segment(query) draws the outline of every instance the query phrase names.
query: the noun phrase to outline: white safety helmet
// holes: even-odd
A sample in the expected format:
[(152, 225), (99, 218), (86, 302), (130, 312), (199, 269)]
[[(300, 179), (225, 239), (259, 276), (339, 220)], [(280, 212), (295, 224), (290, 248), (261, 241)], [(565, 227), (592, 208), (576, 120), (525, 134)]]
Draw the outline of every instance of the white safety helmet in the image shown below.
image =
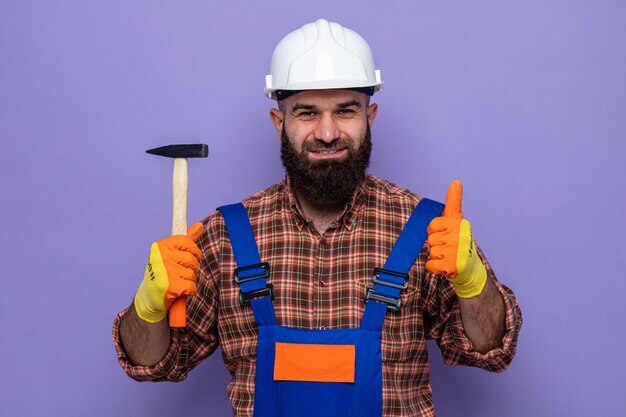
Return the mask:
[(383, 83), (381, 79), (380, 70), (375, 69), (372, 52), (365, 39), (357, 33), (334, 22), (329, 22), (323, 18), (315, 22), (307, 24), (285, 36), (276, 46), (272, 55), (270, 73), (266, 77), (265, 95), (269, 98), (280, 100), (297, 91), (306, 90), (347, 88), (360, 90), (370, 95), (382, 88)]

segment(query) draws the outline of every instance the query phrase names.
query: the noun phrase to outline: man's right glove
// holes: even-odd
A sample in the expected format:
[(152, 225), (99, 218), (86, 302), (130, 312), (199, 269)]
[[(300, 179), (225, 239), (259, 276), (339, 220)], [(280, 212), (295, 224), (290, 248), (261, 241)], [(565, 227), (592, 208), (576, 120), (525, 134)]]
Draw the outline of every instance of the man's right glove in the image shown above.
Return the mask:
[(181, 295), (190, 296), (196, 294), (196, 276), (199, 270), (199, 262), (202, 257), (202, 253), (196, 244), (202, 232), (203, 224), (199, 222), (192, 225), (187, 232), (188, 236), (180, 235), (174, 235), (158, 241), (152, 244), (143, 280), (134, 298), (134, 306), (139, 317), (146, 322), (155, 323), (164, 319), (167, 311), (175, 300)]

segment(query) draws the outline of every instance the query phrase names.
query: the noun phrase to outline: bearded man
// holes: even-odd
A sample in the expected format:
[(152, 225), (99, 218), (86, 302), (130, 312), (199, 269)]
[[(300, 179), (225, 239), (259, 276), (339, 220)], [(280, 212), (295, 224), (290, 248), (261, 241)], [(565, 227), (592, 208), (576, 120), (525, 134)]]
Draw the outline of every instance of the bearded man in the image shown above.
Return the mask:
[[(425, 340), (436, 339), (446, 363), (479, 367), (494, 372), (504, 371), (514, 356), (522, 317), (513, 292), (498, 281), (479, 247), (475, 244), (468, 221), (461, 216), (461, 182), (452, 182), (444, 206), (367, 173), (372, 145), (369, 131), (379, 109), (369, 98), (382, 87), (379, 70), (375, 70), (369, 45), (354, 31), (321, 19), (287, 35), (276, 47), (264, 93), (279, 103), (269, 114), (281, 142), (281, 157), (287, 174), (284, 180), (238, 203), (223, 207), (189, 229), (188, 236), (172, 236), (152, 244), (144, 278), (131, 306), (119, 314), (114, 323), (114, 338), (121, 367), (137, 381), (180, 381), (220, 345), (225, 364), (233, 378), (226, 389), (236, 416), (434, 416)], [(180, 296), (187, 296), (187, 327), (171, 330), (165, 320), (169, 306)]]

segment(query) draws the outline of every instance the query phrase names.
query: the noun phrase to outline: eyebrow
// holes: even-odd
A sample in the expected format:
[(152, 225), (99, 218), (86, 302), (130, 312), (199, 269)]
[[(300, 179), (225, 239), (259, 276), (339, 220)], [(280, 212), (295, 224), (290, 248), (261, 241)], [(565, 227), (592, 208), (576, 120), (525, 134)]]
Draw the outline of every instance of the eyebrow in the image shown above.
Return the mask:
[(358, 101), (353, 99), (349, 101), (337, 104), (337, 107), (341, 108), (343, 108), (341, 109), (350, 107), (355, 106), (360, 109), (361, 105)]
[(291, 112), (295, 112), (299, 110), (313, 110), (317, 107), (315, 105), (307, 104), (297, 103), (292, 107)]
[[(315, 105), (302, 103), (297, 103), (292, 107), (291, 111), (292, 113), (297, 111), (300, 110), (314, 110), (317, 108)], [(355, 106), (360, 109), (361, 105), (357, 100), (350, 100), (345, 102), (336, 104), (336, 107), (343, 109), (350, 107)]]

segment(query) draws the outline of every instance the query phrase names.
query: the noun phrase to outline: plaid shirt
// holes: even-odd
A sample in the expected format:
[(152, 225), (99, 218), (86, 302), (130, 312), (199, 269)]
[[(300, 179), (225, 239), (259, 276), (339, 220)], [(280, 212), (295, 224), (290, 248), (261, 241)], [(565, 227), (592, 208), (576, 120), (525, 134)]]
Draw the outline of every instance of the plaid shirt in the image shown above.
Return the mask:
[[(368, 174), (343, 212), (324, 234), (320, 235), (300, 211), (286, 179), (244, 201), (254, 232), (262, 261), (270, 262), (272, 275), (267, 281), (273, 284), (275, 293), (274, 304), (279, 325), (307, 329), (358, 328), (364, 309), (363, 298), (374, 268), (383, 265), (396, 239), (421, 197), (372, 175)], [(426, 243), (410, 272), (409, 288), (402, 292), (402, 309), (397, 313), (387, 312), (382, 335), (383, 379), (383, 416), (435, 416), (429, 377), (426, 339), (436, 339), (447, 364), (476, 366), (494, 372), (504, 371), (513, 358), (522, 321), (519, 307), (512, 291), (496, 281), (504, 301), (506, 313), (506, 331), (501, 347), (484, 354), (478, 353), (464, 333), (457, 298), (451, 285), (445, 277), (431, 274), (424, 269), (429, 250)], [(205, 227), (199, 245), (204, 254), (198, 279), (198, 294), (187, 300), (187, 328), (172, 331), (171, 345), (165, 357), (153, 367), (135, 366), (129, 361), (120, 342), (119, 323), (127, 310), (121, 312), (115, 320), (113, 334), (120, 364), (129, 376), (139, 381), (182, 381), (188, 372), (221, 345), (225, 366), (233, 376), (226, 390), (237, 416), (252, 416), (253, 412), (257, 327), (250, 307), (242, 308), (238, 302), (239, 288), (231, 276), (236, 266), (222, 216), (217, 211), (203, 221)], [(479, 248), (479, 254), (491, 278), (495, 280), (493, 272)]]

